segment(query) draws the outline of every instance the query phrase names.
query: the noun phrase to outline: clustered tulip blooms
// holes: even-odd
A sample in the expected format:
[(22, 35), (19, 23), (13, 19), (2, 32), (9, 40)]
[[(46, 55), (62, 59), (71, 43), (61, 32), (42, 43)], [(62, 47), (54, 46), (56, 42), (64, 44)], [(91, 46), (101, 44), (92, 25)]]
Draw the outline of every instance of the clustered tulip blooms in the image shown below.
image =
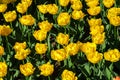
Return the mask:
[(120, 34), (119, 30), (120, 24), (120, 13), (119, 0), (0, 0), (0, 80), (16, 80), (20, 78), (20, 80), (78, 80), (98, 80), (96, 79), (105, 80), (103, 79), (109, 80), (113, 79), (114, 80), (120, 80), (119, 73), (117, 70), (117, 68), (119, 72), (120, 56)]

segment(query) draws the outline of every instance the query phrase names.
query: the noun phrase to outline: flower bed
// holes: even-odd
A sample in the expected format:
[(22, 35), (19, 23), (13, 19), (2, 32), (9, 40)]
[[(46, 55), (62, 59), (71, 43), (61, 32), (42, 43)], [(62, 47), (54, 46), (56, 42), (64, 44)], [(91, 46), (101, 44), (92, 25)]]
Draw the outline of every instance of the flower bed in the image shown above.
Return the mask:
[(0, 80), (39, 80), (37, 79), (46, 80), (114, 80), (119, 80), (120, 69), (119, 64), (120, 66), (120, 27), (119, 29), (120, 23), (120, 0), (0, 0)]

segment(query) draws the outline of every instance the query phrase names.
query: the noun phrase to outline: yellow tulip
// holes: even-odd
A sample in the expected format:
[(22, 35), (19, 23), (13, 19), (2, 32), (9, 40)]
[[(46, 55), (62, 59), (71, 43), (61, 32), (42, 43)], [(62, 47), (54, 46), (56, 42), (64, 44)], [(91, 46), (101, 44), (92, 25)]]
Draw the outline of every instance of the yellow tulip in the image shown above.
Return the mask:
[(7, 35), (11, 34), (12, 30), (13, 31), (10, 27), (9, 25), (0, 25), (0, 36), (9, 36)]
[(15, 49), (15, 51), (18, 51), (22, 49), (25, 49), (27, 45), (26, 46), (26, 42), (20, 43), (21, 42), (16, 42), (14, 46), (13, 45), (13, 49)]
[(33, 16), (31, 15), (23, 15), (20, 19), (19, 17), (19, 22), (24, 25), (31, 26), (35, 23), (35, 20)]
[(41, 72), (40, 74), (44, 76), (48, 76), (52, 74), (54, 71), (54, 65), (51, 65), (50, 62), (46, 62), (48, 63), (42, 65), (38, 67)]
[(77, 2), (77, 1), (81, 1), (79, 0), (70, 0), (70, 3), (73, 4)]
[(62, 6), (67, 6), (69, 4), (70, 0), (59, 0), (59, 4)]
[(58, 33), (58, 36), (56, 38), (57, 43), (61, 44), (62, 45), (67, 45), (69, 41), (69, 35), (68, 34)]
[(87, 42), (88, 43), (83, 43), (80, 49), (80, 50), (86, 54), (87, 55), (88, 54), (96, 51), (97, 45), (95, 43)]
[(47, 32), (43, 30), (37, 30), (35, 31), (34, 31), (33, 35), (36, 40), (41, 41), (45, 40), (47, 36)]
[(105, 40), (105, 33), (103, 32), (104, 33), (99, 33), (95, 35), (92, 35), (92, 42), (96, 44), (103, 44)]
[(28, 76), (33, 74), (35, 69), (33, 66), (30, 62), (27, 63), (22, 65), (21, 63), (20, 67), (20, 71), (24, 76)]
[(38, 25), (41, 30), (48, 32), (50, 31), (53, 25), (53, 24), (47, 21), (47, 20), (45, 21), (39, 22)]
[(14, 11), (10, 11), (5, 13), (4, 16), (6, 22), (10, 22), (14, 21), (17, 17), (17, 14), (15, 10)]
[(16, 51), (16, 55), (15, 53), (14, 57), (19, 60), (23, 60), (26, 59), (27, 55), (29, 55), (31, 51), (30, 49), (21, 49), (18, 51)]
[(62, 72), (61, 76), (62, 80), (77, 80), (79, 79), (75, 76), (75, 72), (74, 74), (73, 72), (66, 69)]
[(115, 2), (115, 0), (103, 0), (103, 3), (105, 7), (109, 8), (113, 6)]
[(59, 14), (57, 18), (58, 25), (63, 26), (65, 26), (70, 23), (70, 16), (67, 12), (63, 12)]
[(98, 63), (101, 59), (102, 61), (103, 55), (102, 53), (98, 53), (97, 51), (93, 52), (92, 52), (86, 55), (88, 60), (89, 61), (94, 64)]
[(110, 19), (110, 18), (115, 16), (119, 16), (120, 12), (120, 8), (113, 7), (109, 9), (108, 8), (107, 14), (107, 18)]
[(113, 50), (108, 50), (108, 51), (104, 53), (104, 59), (111, 62), (116, 62), (120, 60), (120, 53), (118, 49), (111, 49)]
[(22, 3), (26, 2), (29, 7), (32, 3), (32, 0), (21, 0)]
[(5, 12), (7, 8), (7, 4), (0, 4), (0, 13), (3, 12)]
[(93, 35), (97, 35), (99, 33), (103, 33), (104, 29), (104, 26), (102, 25), (100, 26), (94, 26), (90, 27), (90, 34)]
[(0, 46), (0, 55), (1, 57), (4, 53), (4, 47), (2, 46)]
[(72, 17), (74, 20), (78, 20), (84, 18), (85, 14), (80, 10), (81, 11), (74, 10), (72, 13)]
[(48, 6), (43, 4), (44, 5), (37, 5), (37, 7), (39, 11), (40, 12), (44, 14), (45, 14), (49, 11), (47, 11)]
[(88, 20), (89, 26), (92, 27), (97, 26), (101, 26), (102, 25), (102, 21), (101, 18), (97, 19), (91, 18), (92, 19)]
[(35, 45), (35, 49), (38, 54), (42, 54), (46, 53), (47, 49), (47, 45), (46, 44), (38, 43)]
[(70, 55), (76, 55), (78, 53), (79, 49), (79, 45), (76, 43), (72, 43), (68, 44), (65, 48), (65, 51)]
[(82, 5), (81, 1), (75, 1), (71, 6), (72, 9), (74, 10), (78, 10), (82, 9), (83, 5)]
[(112, 24), (114, 26), (120, 26), (120, 17), (119, 16), (116, 16), (109, 18), (110, 24)]
[(87, 8), (87, 12), (92, 16), (95, 16), (99, 14), (101, 10), (100, 6), (95, 6), (97, 7), (90, 7), (88, 10)]
[(6, 76), (7, 72), (7, 64), (4, 62), (0, 62), (0, 77), (2, 77)]
[(17, 12), (21, 13), (22, 14), (26, 12), (28, 8), (28, 6), (26, 2), (22, 2), (24, 3), (18, 3), (16, 7), (17, 8)]
[(54, 60), (58, 61), (62, 61), (68, 58), (68, 53), (65, 53), (67, 52), (63, 49), (59, 49), (55, 50), (52, 50), (51, 53), (51, 58)]
[(58, 6), (55, 4), (48, 4), (47, 7), (47, 11), (48, 13), (53, 15), (56, 14), (57, 14), (58, 10)]
[(120, 24), (120, 15), (119, 17), (120, 13), (120, 8), (112, 7), (114, 8), (110, 8), (107, 13), (107, 17), (110, 23), (111, 24), (115, 26), (119, 26)]
[(89, 7), (95, 7), (99, 5), (99, 0), (93, 0), (88, 2), (85, 4)]

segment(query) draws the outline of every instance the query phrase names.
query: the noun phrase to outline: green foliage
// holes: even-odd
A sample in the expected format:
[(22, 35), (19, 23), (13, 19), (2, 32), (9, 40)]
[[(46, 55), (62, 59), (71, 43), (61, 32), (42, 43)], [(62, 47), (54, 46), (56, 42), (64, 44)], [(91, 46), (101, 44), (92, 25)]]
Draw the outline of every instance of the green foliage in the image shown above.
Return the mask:
[[(100, 14), (96, 16), (92, 16), (87, 13), (87, 8), (88, 8), (84, 0), (81, 0), (83, 5), (83, 9), (82, 10), (85, 14), (84, 18), (79, 20), (75, 20), (71, 18), (71, 20), (69, 24), (63, 27), (59, 26), (57, 22), (57, 18), (59, 14), (60, 13), (65, 11), (69, 13), (73, 12), (72, 11), (72, 7), (71, 9), (70, 4), (66, 7), (62, 7), (58, 2), (58, 0), (33, 0), (32, 4), (28, 9), (28, 10), (25, 14), (21, 14), (17, 12), (17, 19), (14, 21), (9, 23), (5, 21), (3, 15), (5, 13), (0, 13), (0, 23), (1, 25), (5, 24), (10, 26), (13, 30), (13, 32), (8, 36), (0, 36), (0, 45), (2, 45), (3, 46), (5, 50), (5, 54), (2, 56), (0, 56), (0, 61), (2, 62), (6, 62), (8, 66), (7, 75), (2, 79), (7, 80), (56, 80), (61, 80), (61, 75), (63, 70), (66, 69), (70, 70), (74, 72), (78, 78), (78, 80), (112, 80), (113, 78), (114, 77), (119, 75), (120, 73), (120, 69), (119, 64), (120, 66), (120, 61), (112, 63), (103, 59), (99, 62), (95, 64), (91, 63), (87, 60), (86, 56), (81, 50), (77, 55), (71, 56), (70, 56), (66, 59), (64, 61), (58, 62), (51, 59), (51, 54), (50, 56), (51, 50), (53, 50), (63, 48), (63, 46), (62, 46), (56, 42), (56, 37), (60, 31), (61, 32), (64, 33), (69, 34), (70, 38), (70, 42), (74, 42), (75, 44), (78, 40), (79, 41), (83, 43), (90, 42), (92, 42), (91, 35), (89, 34), (90, 30), (89, 24), (88, 24), (87, 20), (91, 18), (101, 18), (102, 20), (102, 25), (104, 25), (105, 39), (104, 43), (102, 44), (97, 45), (97, 51), (103, 54), (110, 49), (116, 49), (120, 50), (120, 30), (119, 26), (117, 27), (111, 25), (107, 18), (107, 13), (108, 9), (103, 5), (102, 0), (99, 0), (101, 10)], [(36, 54), (35, 48), (35, 44), (39, 42), (33, 37), (33, 32), (38, 29), (38, 22), (45, 21), (43, 20), (47, 20), (52, 23), (53, 23), (53, 27), (50, 32), (47, 33), (47, 37), (46, 40), (45, 40), (40, 43), (45, 43), (49, 46), (46, 53), (42, 55)], [(27, 46), (31, 51), (30, 55), (28, 55), (26, 59), (20, 61), (14, 58), (14, 56), (16, 53), (13, 47), (15, 44), (15, 42), (23, 42), (26, 41), (27, 45)], [(40, 13), (38, 9), (37, 10), (37, 5), (42, 4), (51, 4), (54, 3), (58, 5), (59, 9), (57, 14), (53, 15)], [(54, 73), (51, 75), (47, 77), (40, 75), (40, 72), (37, 67), (47, 62), (50, 61), (53, 65), (54, 63)], [(31, 62), (36, 69), (34, 73), (35, 74), (29, 75), (31, 76), (26, 77), (22, 75), (19, 69), (19, 65), (27, 62)], [(27, 26), (23, 25), (19, 22), (19, 18), (23, 15), (25, 15), (26, 14), (31, 14), (35, 19), (35, 24), (31, 26)], [(6, 12), (12, 10), (16, 10), (16, 6), (20, 1), (21, 0), (17, 0), (16, 2), (8, 4), (8, 8)], [(116, 0), (115, 7), (120, 7), (120, 1)]]

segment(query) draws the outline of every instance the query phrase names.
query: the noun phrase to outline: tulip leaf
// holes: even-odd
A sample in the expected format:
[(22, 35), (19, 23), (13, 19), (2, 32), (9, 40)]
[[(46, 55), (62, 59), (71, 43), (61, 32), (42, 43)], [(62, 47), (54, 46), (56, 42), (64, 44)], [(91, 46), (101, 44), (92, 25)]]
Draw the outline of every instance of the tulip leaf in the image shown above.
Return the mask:
[(105, 74), (107, 78), (107, 80), (111, 80), (111, 75), (112, 75), (110, 70), (106, 67), (105, 72)]
[(90, 65), (89, 64), (85, 64), (84, 69), (85, 67), (85, 69), (89, 75), (91, 74)]

